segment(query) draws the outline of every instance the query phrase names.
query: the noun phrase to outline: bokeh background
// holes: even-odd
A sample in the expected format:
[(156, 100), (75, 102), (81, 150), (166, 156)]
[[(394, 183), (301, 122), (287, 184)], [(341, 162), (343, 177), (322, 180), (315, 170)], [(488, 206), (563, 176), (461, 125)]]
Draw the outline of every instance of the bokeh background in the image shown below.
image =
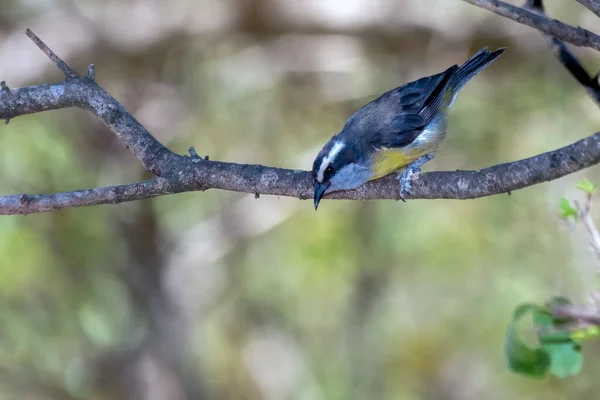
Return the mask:
[[(505, 366), (502, 340), (514, 306), (525, 301), (541, 302), (558, 293), (583, 302), (594, 284), (595, 266), (583, 231), (566, 229), (558, 217), (559, 197), (579, 198), (572, 185), (583, 176), (599, 183), (600, 175), (595, 167), (573, 176), (506, 195), (470, 201), (324, 201), (316, 214), (310, 201), (215, 191), (183, 194), (128, 204), (67, 210), (49, 214), (0, 218), (0, 398), (5, 399), (529, 399), (594, 399), (600, 392), (600, 345), (585, 345), (583, 373), (567, 380), (530, 380), (510, 373)], [(462, 91), (451, 112), (447, 140), (426, 170), (474, 169), (527, 157), (565, 145), (598, 131), (600, 111), (549, 52), (539, 33), (457, 0), (2, 0), (0, 7), (0, 79), (15, 87), (60, 81), (61, 74), (23, 33), (28, 26), (72, 66), (83, 73), (92, 61), (97, 67), (97, 80), (164, 144), (182, 154), (191, 146), (214, 159), (308, 170), (321, 145), (339, 130), (350, 113), (379, 94), (405, 82), (462, 62), (484, 45), (509, 50)], [(80, 110), (68, 109), (17, 118), (0, 128), (0, 194), (56, 192), (133, 182), (149, 177), (138, 162), (94, 116)], [(573, 1), (546, 1), (550, 16), (600, 32), (600, 20)], [(600, 67), (598, 52), (575, 50), (592, 72)]]

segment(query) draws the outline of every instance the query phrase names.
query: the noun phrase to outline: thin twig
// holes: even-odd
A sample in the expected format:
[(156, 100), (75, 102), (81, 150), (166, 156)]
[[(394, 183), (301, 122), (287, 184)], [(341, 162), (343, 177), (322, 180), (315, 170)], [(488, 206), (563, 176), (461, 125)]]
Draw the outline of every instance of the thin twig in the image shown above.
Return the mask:
[(48, 194), (30, 195), (24, 194), (18, 195), (0, 196), (0, 215), (30, 214), (56, 211), (68, 208), (107, 204), (115, 204), (145, 199), (167, 194), (177, 193), (177, 188), (173, 186), (168, 179), (158, 177), (150, 180), (127, 185), (114, 186), (77, 191)]
[(62, 71), (67, 78), (78, 78), (80, 74), (78, 74), (73, 70), (61, 59), (34, 33), (30, 29), (26, 29), (26, 35), (39, 47), (58, 68)]
[(533, 28), (571, 44), (581, 47), (589, 47), (600, 51), (600, 36), (592, 32), (580, 27), (575, 27), (540, 15), (531, 11), (497, 0), (462, 0), (471, 4)]
[(597, 266), (600, 272), (600, 233), (592, 219), (591, 213), (592, 199), (592, 195), (586, 192), (586, 199), (585, 203), (583, 207), (579, 207), (579, 218), (583, 223), (587, 231), (590, 245), (598, 263), (597, 262)]
[[(568, 49), (565, 43), (553, 36), (542, 33), (542, 35), (552, 52), (558, 60), (585, 89), (594, 102), (600, 107), (600, 85), (596, 76), (591, 76), (572, 53)], [(546, 17), (543, 4), (543, 0), (527, 0), (524, 7), (542, 16)]]
[(596, 0), (577, 0), (577, 2), (578, 2), (600, 17), (600, 2)]
[(600, 270), (600, 233), (594, 223), (589, 213), (587, 213), (581, 218), (588, 232), (590, 244), (598, 261), (599, 261), (598, 267)]
[(580, 306), (570, 305), (572, 306), (565, 306), (555, 307), (552, 309), (552, 313), (555, 317), (564, 318), (568, 318), (572, 319), (577, 320), (581, 322), (593, 325), (600, 326), (600, 315), (595, 312), (590, 310), (586, 307)]

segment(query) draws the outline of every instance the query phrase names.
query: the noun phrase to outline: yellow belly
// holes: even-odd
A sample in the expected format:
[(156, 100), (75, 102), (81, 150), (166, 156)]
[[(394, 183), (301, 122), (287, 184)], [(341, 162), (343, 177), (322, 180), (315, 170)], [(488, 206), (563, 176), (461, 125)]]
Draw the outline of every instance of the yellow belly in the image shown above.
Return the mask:
[(373, 157), (371, 170), (372, 174), (371, 180), (376, 179), (400, 170), (419, 158), (427, 154), (434, 153), (437, 151), (439, 145), (445, 137), (445, 118), (443, 114), (439, 114), (412, 143), (401, 149), (394, 149), (390, 148), (378, 150)]
[(373, 158), (372, 167), (372, 176), (370, 180), (374, 180), (389, 174), (400, 170), (409, 164), (427, 153), (427, 151), (423, 151), (419, 149), (412, 149), (407, 151), (397, 150), (382, 150), (377, 152)]

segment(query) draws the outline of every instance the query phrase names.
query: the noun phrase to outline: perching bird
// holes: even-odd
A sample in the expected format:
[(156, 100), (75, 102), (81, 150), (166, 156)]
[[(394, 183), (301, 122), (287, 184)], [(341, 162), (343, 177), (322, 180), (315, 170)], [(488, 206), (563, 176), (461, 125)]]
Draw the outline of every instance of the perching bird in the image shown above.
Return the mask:
[(407, 83), (386, 93), (361, 108), (348, 119), (341, 131), (326, 144), (317, 156), (313, 164), (314, 204), (316, 210), (323, 195), (333, 191), (354, 189), (369, 181), (403, 169), (399, 175), (401, 199), (410, 193), (410, 180), (412, 175), (420, 171), (420, 166), (434, 158), (434, 153), (445, 136), (446, 128), (446, 113), (453, 103), (459, 90), (471, 79), (504, 52), (503, 48), (491, 52), (484, 47), (460, 67), (455, 65), (440, 73)]

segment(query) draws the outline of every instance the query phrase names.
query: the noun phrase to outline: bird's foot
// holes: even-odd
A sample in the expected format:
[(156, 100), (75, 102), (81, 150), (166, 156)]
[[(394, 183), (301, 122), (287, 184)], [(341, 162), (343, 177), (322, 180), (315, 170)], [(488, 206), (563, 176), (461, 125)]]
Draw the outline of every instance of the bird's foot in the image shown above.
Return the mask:
[(417, 173), (421, 172), (420, 167), (424, 164), (430, 161), (434, 158), (434, 154), (428, 154), (419, 158), (408, 165), (399, 173), (397, 178), (400, 182), (399, 196), (402, 201), (405, 201), (406, 196), (411, 195), (411, 180), (413, 175)]

